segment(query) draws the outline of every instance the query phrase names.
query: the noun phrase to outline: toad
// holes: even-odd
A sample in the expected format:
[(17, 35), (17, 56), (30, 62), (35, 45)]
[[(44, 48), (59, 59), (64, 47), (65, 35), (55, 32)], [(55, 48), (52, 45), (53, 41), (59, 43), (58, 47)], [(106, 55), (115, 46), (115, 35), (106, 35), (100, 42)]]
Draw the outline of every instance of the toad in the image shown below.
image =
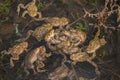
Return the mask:
[(70, 41), (70, 42), (74, 43), (75, 47), (76, 46), (83, 43), (84, 41), (85, 43), (86, 37), (86, 33), (80, 30), (72, 29), (68, 30), (63, 30), (61, 33), (68, 37), (69, 37)]
[(73, 80), (73, 71), (68, 68), (67, 66), (63, 65), (57, 68), (52, 72), (48, 75), (48, 79), (53, 80), (59, 80), (67, 76), (68, 78), (69, 76), (70, 80)]
[(62, 49), (70, 46), (70, 42), (71, 41), (67, 40), (65, 41), (64, 41), (57, 45), (55, 46), (59, 49)]
[(86, 53), (96, 53), (94, 52), (102, 46), (106, 44), (106, 42), (104, 38), (99, 39), (101, 38), (99, 38), (100, 33), (100, 29), (98, 27), (98, 30), (96, 34), (95, 35), (94, 39), (90, 41), (88, 46), (87, 47), (86, 51), (88, 52)]
[(44, 20), (48, 23), (49, 23), (55, 27), (59, 27), (58, 26), (62, 27), (68, 24), (69, 22), (69, 20), (67, 18), (63, 17), (62, 18), (56, 17), (51, 17), (53, 18), (48, 18)]
[[(36, 0), (32, 0), (32, 1), (25, 5), (21, 3), (21, 4), (18, 5), (17, 10), (18, 16), (20, 12), (20, 8), (26, 9), (25, 10), (22, 15), (23, 18), (25, 18), (25, 15), (28, 14), (30, 14), (28, 15), (37, 20), (39, 20), (43, 17), (42, 16), (41, 12), (38, 12), (38, 9), (36, 5), (35, 6)], [(38, 15), (40, 17), (36, 18), (34, 18)]]
[(47, 33), (46, 33), (45, 37), (45, 41), (50, 41), (53, 36), (54, 38), (55, 32), (53, 28), (52, 30), (51, 30)]
[[(61, 52), (64, 52), (68, 54), (74, 52), (75, 52), (79, 49), (78, 48), (77, 49), (78, 45), (83, 43), (84, 41), (85, 43), (86, 37), (86, 33), (82, 31), (74, 30), (76, 29), (68, 30), (64, 29), (66, 30), (61, 30), (57, 31), (59, 30), (54, 30), (54, 36), (50, 37), (52, 38), (48, 40), (50, 41), (47, 41), (48, 47), (52, 50), (58, 50), (58, 49), (63, 51)], [(73, 48), (75, 49), (72, 49)]]
[(44, 39), (45, 35), (52, 29), (52, 25), (50, 24), (45, 24), (43, 25), (38, 27), (33, 31), (34, 30), (29, 30), (27, 33), (27, 37), (24, 39), (27, 40), (30, 36), (31, 35), (37, 39), (38, 41), (42, 41), (40, 40)]
[(98, 77), (100, 74), (100, 72), (96, 63), (91, 60), (94, 59), (96, 56), (96, 54), (92, 54), (92, 56), (89, 56), (86, 52), (82, 52), (80, 49), (80, 51), (74, 54), (72, 54), (70, 55), (70, 59), (74, 61), (72, 62), (74, 65), (78, 62), (85, 62), (86, 61), (93, 65), (95, 67), (95, 71)]
[(63, 52), (66, 54), (70, 55), (79, 51), (79, 47), (75, 46), (68, 46), (70, 47), (63, 48), (62, 51)]
[[(61, 50), (70, 46), (70, 41), (68, 40), (60, 41), (62, 40), (56, 39), (53, 38), (50, 43), (50, 40), (47, 44), (50, 49), (54, 51), (55, 50)], [(56, 42), (53, 42), (54, 41)]]
[[(37, 72), (42, 72), (42, 70), (39, 70), (39, 68), (43, 68), (44, 67), (44, 63), (42, 61), (44, 61), (46, 57), (49, 57), (51, 54), (48, 54), (46, 53), (46, 50), (44, 46), (40, 46), (40, 47), (38, 47), (32, 50), (27, 54), (27, 56), (25, 57), (25, 59), (22, 65), (24, 66), (24, 70), (26, 72), (26, 75), (29, 75), (29, 72), (28, 69), (32, 69), (34, 73), (36, 73), (35, 68), (34, 68), (34, 63), (38, 64), (37, 69), (38, 71)], [(43, 71), (44, 71), (44, 70)]]
[(28, 42), (22, 42), (20, 43), (15, 45), (11, 48), (9, 48), (7, 52), (6, 50), (2, 52), (6, 54), (11, 54), (12, 56), (10, 59), (10, 63), (11, 67), (15, 67), (14, 66), (13, 60), (19, 60), (19, 55), (23, 53), (23, 51), (27, 49), (28, 45)]

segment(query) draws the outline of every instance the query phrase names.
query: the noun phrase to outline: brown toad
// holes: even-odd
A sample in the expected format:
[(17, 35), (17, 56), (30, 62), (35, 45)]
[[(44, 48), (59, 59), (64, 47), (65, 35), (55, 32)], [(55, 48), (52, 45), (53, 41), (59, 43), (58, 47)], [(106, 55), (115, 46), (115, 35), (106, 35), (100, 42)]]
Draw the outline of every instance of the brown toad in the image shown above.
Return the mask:
[(46, 33), (45, 37), (45, 41), (50, 41), (50, 40), (53, 36), (54, 38), (55, 32), (53, 29), (51, 30), (47, 33)]
[(67, 76), (71, 79), (69, 80), (73, 80), (73, 75), (74, 77), (73, 73), (74, 72), (67, 67), (68, 66), (63, 65), (57, 68), (52, 72), (48, 75), (48, 79), (53, 80), (59, 80)]
[(63, 48), (62, 51), (63, 52), (66, 54), (70, 55), (79, 51), (79, 47), (75, 46), (68, 46), (70, 47)]
[(41, 47), (38, 47), (30, 51), (25, 58), (25, 59), (22, 65), (24, 66), (24, 70), (28, 76), (29, 74), (29, 73), (28, 69), (32, 69), (34, 72), (35, 73), (36, 73), (35, 69), (34, 68), (34, 63), (38, 64), (37, 69), (38, 71), (37, 72), (41, 71), (43, 70), (39, 70), (39, 68), (43, 68), (44, 67), (44, 63), (42, 61), (46, 60), (45, 59), (45, 57), (49, 57), (50, 55), (51, 54), (46, 54), (46, 50), (44, 46), (39, 46)]
[(86, 50), (88, 54), (89, 53), (93, 53), (96, 52), (97, 48), (98, 50), (103, 44), (104, 46), (106, 42), (104, 38), (100, 39), (94, 39), (90, 41), (88, 46)]
[(61, 27), (66, 25), (70, 22), (69, 21), (67, 18), (63, 17), (62, 18), (56, 17), (51, 17), (53, 18), (48, 18), (45, 20), (46, 22), (51, 24), (51, 25), (56, 27), (61, 26)]
[(62, 33), (63, 34), (68, 37), (69, 37), (70, 41), (70, 42), (74, 43), (75, 47), (76, 46), (84, 42), (85, 42), (86, 38), (86, 33), (80, 30), (72, 29), (68, 30), (63, 30)]
[(71, 41), (67, 40), (62, 42), (61, 43), (56, 45), (56, 46), (58, 49), (62, 49), (70, 46), (70, 42)]
[[(81, 30), (78, 30), (74, 29), (76, 30), (72, 29), (69, 31), (72, 33), (71, 36), (72, 34), (71, 38), (71, 42), (74, 43), (75, 46), (79, 46), (77, 45), (84, 43), (86, 39), (86, 33)], [(75, 31), (75, 32), (74, 33), (74, 31)]]
[[(36, 5), (35, 6), (36, 0), (32, 0), (32, 1), (28, 3), (28, 4), (24, 6), (24, 4), (19, 4), (17, 8), (18, 16), (20, 12), (20, 8), (26, 9), (25, 10), (22, 15), (23, 18), (25, 18), (25, 15), (28, 14), (30, 15), (28, 16), (30, 16), (37, 20), (38, 19), (39, 21), (42, 17), (42, 15), (39, 11), (38, 13), (38, 9)], [(38, 15), (38, 16), (40, 17), (36, 18), (34, 17)]]
[[(79, 44), (83, 43), (86, 39), (86, 33), (82, 31), (78, 31), (74, 29), (70, 30), (65, 30), (67, 29), (63, 30), (58, 30), (60, 31), (56, 30), (54, 32), (54, 37), (53, 37), (48, 41), (47, 42), (49, 48), (53, 50), (58, 50), (58, 49), (63, 51), (61, 52), (64, 52), (68, 54), (74, 52), (75, 52), (79, 49), (77, 48)], [(72, 49), (73, 48), (75, 49)]]
[(38, 27), (33, 31), (34, 30), (30, 30), (27, 32), (27, 36), (25, 40), (27, 40), (30, 36), (31, 35), (37, 39), (38, 41), (42, 41), (40, 40), (44, 39), (45, 35), (52, 29), (52, 25), (50, 24), (45, 24), (43, 25)]
[(90, 41), (88, 46), (86, 50), (88, 54), (89, 53), (95, 53), (95, 51), (101, 47), (101, 46), (106, 44), (106, 42), (104, 38), (99, 39), (101, 38), (99, 38), (100, 33), (100, 29), (98, 27), (98, 30), (96, 34), (95, 35), (94, 39)]
[(48, 41), (48, 46), (51, 50), (55, 51), (53, 50), (61, 50), (70, 46), (70, 41), (68, 40), (64, 41), (60, 41), (59, 43), (55, 44), (49, 43)]
[[(53, 29), (48, 32), (45, 37), (46, 37), (46, 39), (49, 39), (47, 42), (52, 43), (52, 44), (59, 44), (60, 42), (65, 41), (68, 39), (65, 36), (61, 34), (61, 32), (62, 30), (61, 29)], [(49, 38), (50, 38), (50, 39)]]
[(93, 56), (89, 56), (86, 52), (82, 52), (80, 49), (80, 51), (74, 54), (72, 54), (70, 55), (70, 59), (73, 60), (73, 64), (76, 64), (78, 62), (85, 62), (86, 61), (93, 65), (95, 67), (95, 71), (98, 77), (100, 74), (100, 72), (96, 63), (93, 61), (91, 60), (94, 59), (96, 56), (95, 52), (94, 54), (91, 55)]
[(10, 59), (10, 63), (11, 67), (15, 67), (14, 66), (13, 60), (19, 60), (19, 55), (23, 53), (24, 49), (25, 51), (28, 46), (28, 42), (22, 42), (20, 43), (15, 45), (11, 48), (8, 49), (8, 51), (2, 51), (6, 54), (11, 54), (12, 56)]

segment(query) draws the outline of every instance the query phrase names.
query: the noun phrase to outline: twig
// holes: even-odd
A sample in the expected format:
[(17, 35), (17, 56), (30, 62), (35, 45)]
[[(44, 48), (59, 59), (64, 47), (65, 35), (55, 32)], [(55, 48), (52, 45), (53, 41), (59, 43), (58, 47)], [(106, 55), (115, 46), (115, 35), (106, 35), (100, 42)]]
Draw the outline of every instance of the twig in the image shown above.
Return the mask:
[(81, 19), (83, 18), (81, 17), (79, 17), (79, 18), (75, 20), (75, 21), (71, 23), (66, 26), (67, 29), (71, 27), (69, 26), (71, 26), (77, 22)]
[(22, 30), (22, 33), (26, 27), (35, 20), (32, 19), (31, 21), (26, 24)]
[(114, 75), (115, 75), (120, 78), (120, 75), (115, 72), (113, 72), (115, 71), (107, 68), (106, 68), (99, 66), (101, 68), (108, 71), (109, 72), (110, 72)]

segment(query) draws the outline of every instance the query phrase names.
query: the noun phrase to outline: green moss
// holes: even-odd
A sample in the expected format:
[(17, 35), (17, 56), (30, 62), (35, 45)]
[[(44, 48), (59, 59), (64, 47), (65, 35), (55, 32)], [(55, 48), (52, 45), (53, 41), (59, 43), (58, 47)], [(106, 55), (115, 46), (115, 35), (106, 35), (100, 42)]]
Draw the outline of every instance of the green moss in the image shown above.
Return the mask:
[(79, 30), (86, 30), (86, 27), (84, 26), (83, 25), (80, 21), (78, 24), (77, 22), (75, 28)]
[(0, 3), (0, 13), (7, 13), (8, 15), (10, 4), (11, 6), (11, 1), (10, 0), (8, 1), (4, 1)]
[(103, 52), (98, 55), (103, 58), (107, 56), (108, 56), (108, 55), (107, 51), (104, 50)]
[(37, 6), (38, 10), (39, 9), (44, 7), (42, 3), (38, 3)]
[(89, 1), (93, 4), (97, 4), (98, 0), (91, 0)]
[(0, 23), (5, 21), (7, 18), (8, 12), (9, 14), (9, 10), (11, 3), (11, 1), (9, 0), (5, 1), (1, 1), (0, 4)]

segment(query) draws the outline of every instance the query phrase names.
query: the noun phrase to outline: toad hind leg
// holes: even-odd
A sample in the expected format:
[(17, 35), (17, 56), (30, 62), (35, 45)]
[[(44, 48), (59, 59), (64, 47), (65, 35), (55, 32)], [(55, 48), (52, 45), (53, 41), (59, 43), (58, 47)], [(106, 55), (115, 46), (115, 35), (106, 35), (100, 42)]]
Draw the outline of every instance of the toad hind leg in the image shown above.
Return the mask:
[(36, 72), (34, 68), (34, 65), (31, 65), (31, 69), (32, 69), (34, 74), (36, 74)]
[(98, 68), (98, 65), (94, 62), (90, 60), (86, 60), (95, 67), (95, 71), (97, 76), (100, 77), (100, 72)]
[(34, 31), (30, 30), (27, 32), (27, 37), (23, 40), (26, 40), (31, 36)]
[(24, 67), (24, 70), (26, 74), (27, 77), (30, 73), (28, 69), (32, 69), (34, 74), (36, 74), (36, 72), (34, 68), (34, 65), (32, 65), (28, 68), (29, 67)]
[(27, 77), (30, 73), (26, 67), (24, 67), (24, 70), (26, 74)]
[(91, 60), (95, 58), (96, 56), (96, 52), (92, 53), (92, 55), (89, 59)]
[(26, 37), (21, 39), (15, 40), (18, 42), (26, 41), (32, 34), (34, 31), (30, 30), (27, 32), (27, 33)]
[(10, 66), (13, 67), (14, 67), (13, 59), (14, 60), (19, 60), (19, 57), (11, 57), (10, 60)]
[(42, 20), (42, 16), (41, 12), (37, 12), (38, 18), (33, 18), (38, 21), (41, 20)]

